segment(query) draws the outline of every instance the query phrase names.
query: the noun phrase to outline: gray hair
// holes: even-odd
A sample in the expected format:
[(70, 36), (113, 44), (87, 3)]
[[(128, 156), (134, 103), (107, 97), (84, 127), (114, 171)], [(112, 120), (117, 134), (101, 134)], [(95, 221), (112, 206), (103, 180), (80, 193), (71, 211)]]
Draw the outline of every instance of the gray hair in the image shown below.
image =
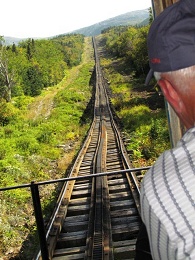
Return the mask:
[(194, 86), (195, 84), (195, 65), (190, 67), (189, 67), (174, 71), (168, 72), (154, 72), (154, 75), (157, 81), (163, 78), (165, 78), (168, 80), (182, 92), (187, 94), (188, 91), (186, 90), (190, 90), (193, 83)]

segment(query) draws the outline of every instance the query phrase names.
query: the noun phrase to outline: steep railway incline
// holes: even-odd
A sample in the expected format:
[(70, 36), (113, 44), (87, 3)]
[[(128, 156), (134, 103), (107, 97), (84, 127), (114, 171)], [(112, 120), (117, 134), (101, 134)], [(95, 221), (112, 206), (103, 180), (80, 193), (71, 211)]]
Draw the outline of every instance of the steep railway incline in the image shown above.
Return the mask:
[[(106, 90), (105, 81), (103, 77), (99, 62), (97, 48), (95, 39), (93, 39), (96, 64), (95, 68), (96, 72), (96, 96), (94, 108), (94, 119), (86, 140), (80, 152), (69, 177), (79, 177), (75, 180), (72, 180), (65, 184), (62, 190), (53, 220), (47, 236), (49, 251), (49, 258), (57, 260), (68, 259), (133, 259), (135, 254), (135, 244), (140, 225), (139, 206), (139, 197), (138, 184), (136, 176), (124, 170), (131, 168), (129, 160), (118, 129), (113, 119)], [(97, 176), (93, 177), (94, 173)]]

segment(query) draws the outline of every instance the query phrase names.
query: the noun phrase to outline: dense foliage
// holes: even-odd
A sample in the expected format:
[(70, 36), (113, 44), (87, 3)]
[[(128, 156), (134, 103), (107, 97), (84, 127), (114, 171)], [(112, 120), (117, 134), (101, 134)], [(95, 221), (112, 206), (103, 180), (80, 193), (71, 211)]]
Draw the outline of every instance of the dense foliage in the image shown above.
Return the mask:
[(104, 33), (104, 37), (105, 39), (107, 52), (116, 57), (117, 58), (123, 58), (128, 67), (131, 66), (135, 71), (137, 77), (141, 74), (145, 74), (148, 70), (148, 64), (147, 45), (146, 41), (148, 32), (149, 24), (148, 26), (140, 27), (141, 28), (133, 27), (115, 27), (108, 30)]
[(72, 67), (77, 65), (81, 62), (83, 49), (84, 37), (83, 35), (77, 34), (74, 35), (70, 34), (71, 35), (67, 35), (64, 37), (59, 36), (53, 39), (54, 42), (57, 43), (64, 56), (64, 60), (69, 67)]
[[(8, 46), (0, 45), (0, 186), (14, 186), (18, 184), (61, 177), (72, 160), (89, 127), (92, 110), (90, 101), (92, 90), (90, 83), (92, 79), (92, 71), (94, 63), (91, 41), (80, 35), (69, 35), (46, 40), (37, 40), (29, 39), (17, 45)], [(98, 38), (102, 48), (102, 54), (100, 59), (104, 75), (110, 87), (111, 100), (118, 117), (122, 123), (124, 133), (129, 140), (127, 147), (134, 165), (139, 166), (151, 164), (161, 152), (169, 147), (169, 140), (166, 115), (162, 96), (158, 95), (154, 88), (143, 89), (144, 78), (148, 70), (148, 59), (146, 45), (146, 37), (149, 26), (139, 27), (114, 27), (104, 31)], [(34, 235), (36, 230), (33, 215), (32, 205), (29, 189), (19, 189), (0, 193), (0, 256), (7, 254), (4, 259), (11, 259), (25, 240), (18, 258), (23, 259), (31, 259), (36, 245), (33, 241), (37, 240)], [(40, 192), (45, 217), (56, 194), (56, 186), (41, 188)], [(87, 49), (89, 57), (85, 58)], [(30, 233), (34, 239), (27, 237)], [(1, 36), (0, 42), (4, 42)]]
[(168, 126), (163, 97), (158, 94), (154, 85), (147, 88), (144, 87), (145, 78), (149, 69), (148, 64), (147, 43), (146, 45), (149, 26), (150, 25), (142, 27), (116, 27), (105, 30), (99, 38), (100, 44), (106, 48), (106, 52), (104, 56), (101, 60), (101, 64), (104, 69), (104, 73), (110, 86), (112, 103), (116, 111), (117, 115), (122, 123), (124, 132), (126, 137), (129, 141), (127, 145), (132, 160), (136, 166), (152, 164), (159, 154), (170, 147)]
[[(92, 45), (90, 41), (86, 39), (89, 51), (88, 58), (86, 58), (86, 51), (83, 53), (85, 44), (82, 36), (73, 35), (58, 39), (50, 40), (40, 40), (36, 41), (30, 40), (23, 42), (12, 51), (14, 45), (5, 49), (7, 57), (10, 55), (9, 68), (15, 68), (14, 73), (13, 91), (15, 91), (10, 103), (2, 97), (0, 100), (0, 187), (14, 186), (25, 183), (29, 183), (34, 180), (38, 181), (59, 178), (65, 175), (67, 169), (74, 157), (89, 127), (91, 120), (91, 113), (92, 109), (86, 111), (91, 99), (92, 87), (89, 83), (91, 79), (92, 69), (94, 65)], [(1, 212), (0, 221), (0, 259), (9, 259), (18, 254), (21, 247), (19, 259), (31, 259), (36, 250), (38, 242), (36, 235), (36, 230), (32, 205), (31, 195), (29, 189), (18, 189), (0, 193), (0, 208)], [(47, 220), (47, 212), (53, 206), (55, 199), (57, 190), (56, 185), (52, 185), (40, 188), (40, 193), (42, 201), (42, 206), (45, 219)], [(78, 47), (77, 54), (68, 58), (63, 55), (61, 42), (65, 42), (73, 42), (73, 50)], [(69, 60), (69, 64), (76, 64), (79, 66), (69, 66), (65, 63)], [(64, 73), (60, 74), (65, 68), (65, 78)], [(82, 61), (87, 59), (87, 63)], [(30, 233), (31, 238), (27, 237)], [(14, 64), (18, 64), (17, 68)]]
[(66, 74), (66, 69), (77, 65), (81, 62), (81, 58), (83, 50), (84, 37), (81, 35), (67, 35), (67, 36), (50, 39), (44, 39), (38, 40), (30, 39), (20, 42), (17, 47), (14, 43), (12, 46), (5, 46), (1, 44), (0, 49), (0, 94), (2, 99), (3, 97), (8, 103), (13, 96), (22, 96), (20, 95), (36, 96), (40, 94), (42, 89), (49, 86), (52, 86), (60, 82)]

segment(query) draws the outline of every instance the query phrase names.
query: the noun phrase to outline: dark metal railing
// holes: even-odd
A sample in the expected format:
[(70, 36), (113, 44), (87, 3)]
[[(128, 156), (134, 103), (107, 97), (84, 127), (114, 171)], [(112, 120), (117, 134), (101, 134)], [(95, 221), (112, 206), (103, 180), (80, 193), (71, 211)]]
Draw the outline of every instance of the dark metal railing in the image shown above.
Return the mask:
[(121, 173), (128, 173), (128, 172), (132, 174), (135, 172), (139, 172), (141, 171), (150, 169), (150, 166), (146, 167), (138, 168), (127, 169), (118, 171), (109, 172), (105, 172), (94, 174), (83, 176), (74, 177), (70, 177), (58, 179), (39, 182), (32, 181), (31, 183), (16, 186), (4, 187), (0, 188), (0, 192), (17, 189), (26, 188), (30, 188), (31, 192), (31, 195), (33, 203), (34, 211), (36, 222), (39, 239), (41, 254), (43, 260), (49, 260), (46, 231), (45, 230), (43, 217), (40, 198), (39, 191), (39, 186), (44, 185), (52, 184), (62, 182), (66, 182), (74, 180), (79, 180), (88, 179), (96, 177), (106, 176), (113, 175)]

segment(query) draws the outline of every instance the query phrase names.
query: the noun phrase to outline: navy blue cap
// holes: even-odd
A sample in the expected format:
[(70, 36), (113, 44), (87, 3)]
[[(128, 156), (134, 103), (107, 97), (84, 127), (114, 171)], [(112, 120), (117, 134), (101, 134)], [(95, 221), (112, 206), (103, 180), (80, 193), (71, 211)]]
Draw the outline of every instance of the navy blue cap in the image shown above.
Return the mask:
[(188, 67), (195, 65), (195, 0), (181, 0), (166, 8), (161, 14), (156, 17), (151, 26), (149, 30), (147, 42), (149, 59), (149, 64), (151, 69), (146, 79), (145, 83), (147, 86), (152, 76), (154, 71), (161, 72), (166, 72), (173, 71)]

